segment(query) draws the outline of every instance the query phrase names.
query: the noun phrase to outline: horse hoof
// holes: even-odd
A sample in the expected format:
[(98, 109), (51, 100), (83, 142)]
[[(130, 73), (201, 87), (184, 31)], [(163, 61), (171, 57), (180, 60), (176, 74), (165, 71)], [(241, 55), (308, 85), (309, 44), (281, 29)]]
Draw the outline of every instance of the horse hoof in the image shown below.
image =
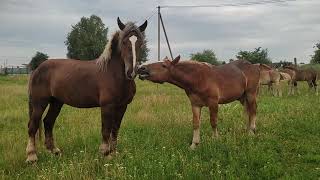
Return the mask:
[(108, 160), (112, 160), (113, 158), (111, 154), (107, 155), (105, 158)]
[(195, 143), (192, 143), (190, 147), (191, 150), (195, 150), (197, 146)]
[(250, 136), (254, 136), (255, 134), (255, 130), (248, 130), (249, 137)]
[(30, 163), (31, 164), (37, 161), (38, 159), (36, 154), (34, 153), (30, 154), (27, 156), (27, 158), (26, 163)]
[(99, 148), (100, 153), (106, 156), (110, 154), (110, 149), (108, 145), (106, 144), (101, 144)]
[(52, 149), (51, 153), (53, 153), (55, 155), (61, 155), (61, 150), (59, 148), (56, 148)]

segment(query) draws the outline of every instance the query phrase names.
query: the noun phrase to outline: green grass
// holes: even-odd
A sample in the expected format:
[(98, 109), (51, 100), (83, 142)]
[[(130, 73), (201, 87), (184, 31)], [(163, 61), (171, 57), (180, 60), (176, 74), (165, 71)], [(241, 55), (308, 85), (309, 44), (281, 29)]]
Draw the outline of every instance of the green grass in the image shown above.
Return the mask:
[(100, 109), (80, 109), (64, 106), (60, 115), (57, 120), (54, 131), (57, 146), (63, 150), (62, 156), (58, 157), (50, 154), (44, 149), (43, 142), (37, 144), (39, 161), (32, 166), (25, 163), (25, 150), (27, 142), (27, 124), (28, 120), (27, 109), (27, 76), (0, 76), (0, 179), (106, 179), (110, 178), (119, 179), (243, 179), (320, 179), (320, 98), (308, 91), (306, 83), (299, 83), (300, 94), (292, 96), (273, 97), (265, 93), (258, 99), (257, 132), (256, 136), (248, 136), (245, 130), (247, 122), (243, 115), (243, 109), (238, 102), (220, 106), (218, 125), (220, 137), (216, 140), (211, 139), (211, 130), (207, 108), (202, 112), (201, 137), (201, 143), (195, 151), (188, 150), (192, 137), (192, 115), (189, 101), (183, 91), (169, 84), (159, 85), (137, 80), (137, 93), (133, 101), (129, 106), (124, 118), (120, 131), (118, 148), (119, 154), (109, 161), (101, 156), (98, 151), (101, 140), (100, 129)]

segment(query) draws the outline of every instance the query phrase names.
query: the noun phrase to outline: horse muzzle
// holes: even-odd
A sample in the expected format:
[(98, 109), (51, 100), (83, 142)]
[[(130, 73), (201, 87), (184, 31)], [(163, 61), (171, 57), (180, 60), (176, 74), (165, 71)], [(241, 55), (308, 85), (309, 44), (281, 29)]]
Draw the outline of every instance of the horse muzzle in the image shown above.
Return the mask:
[(150, 73), (148, 69), (144, 66), (143, 66), (139, 68), (138, 68), (137, 72), (139, 75), (139, 79), (144, 80), (149, 77), (150, 77)]

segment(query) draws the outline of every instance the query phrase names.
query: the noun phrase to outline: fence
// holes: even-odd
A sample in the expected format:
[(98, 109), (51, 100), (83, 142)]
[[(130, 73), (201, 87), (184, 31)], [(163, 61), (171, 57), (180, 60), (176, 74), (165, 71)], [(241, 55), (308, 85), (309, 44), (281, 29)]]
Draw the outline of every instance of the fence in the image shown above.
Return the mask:
[(1, 65), (0, 70), (0, 74), (29, 74), (30, 70), (29, 72), (29, 68), (25, 67), (26, 66), (20, 67), (19, 66), (13, 67), (15, 66), (7, 67), (2, 67)]

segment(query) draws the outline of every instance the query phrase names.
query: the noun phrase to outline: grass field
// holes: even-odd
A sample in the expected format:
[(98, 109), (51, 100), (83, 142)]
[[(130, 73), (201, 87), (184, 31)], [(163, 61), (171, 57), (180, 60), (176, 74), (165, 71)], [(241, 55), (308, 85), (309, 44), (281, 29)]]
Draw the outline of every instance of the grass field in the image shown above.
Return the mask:
[(39, 161), (32, 166), (25, 163), (25, 150), (27, 142), (27, 76), (0, 76), (0, 179), (133, 179), (258, 179), (320, 179), (320, 96), (315, 96), (312, 92), (308, 92), (306, 83), (299, 83), (300, 95), (277, 97), (264, 94), (258, 98), (257, 131), (256, 136), (248, 136), (245, 130), (247, 122), (243, 114), (243, 109), (239, 102), (220, 106), (218, 125), (220, 137), (216, 140), (211, 139), (211, 130), (207, 109), (203, 110), (201, 130), (201, 143), (196, 151), (192, 151), (188, 148), (192, 138), (192, 116), (190, 104), (183, 90), (168, 84), (160, 85), (137, 80), (137, 93), (126, 113), (120, 131), (118, 149), (119, 153), (111, 160), (107, 160), (99, 154), (98, 149), (101, 141), (100, 128), (100, 109), (80, 109), (64, 106), (57, 120), (54, 131), (57, 146), (63, 151), (61, 156), (53, 156), (44, 149), (43, 142), (37, 144)]

